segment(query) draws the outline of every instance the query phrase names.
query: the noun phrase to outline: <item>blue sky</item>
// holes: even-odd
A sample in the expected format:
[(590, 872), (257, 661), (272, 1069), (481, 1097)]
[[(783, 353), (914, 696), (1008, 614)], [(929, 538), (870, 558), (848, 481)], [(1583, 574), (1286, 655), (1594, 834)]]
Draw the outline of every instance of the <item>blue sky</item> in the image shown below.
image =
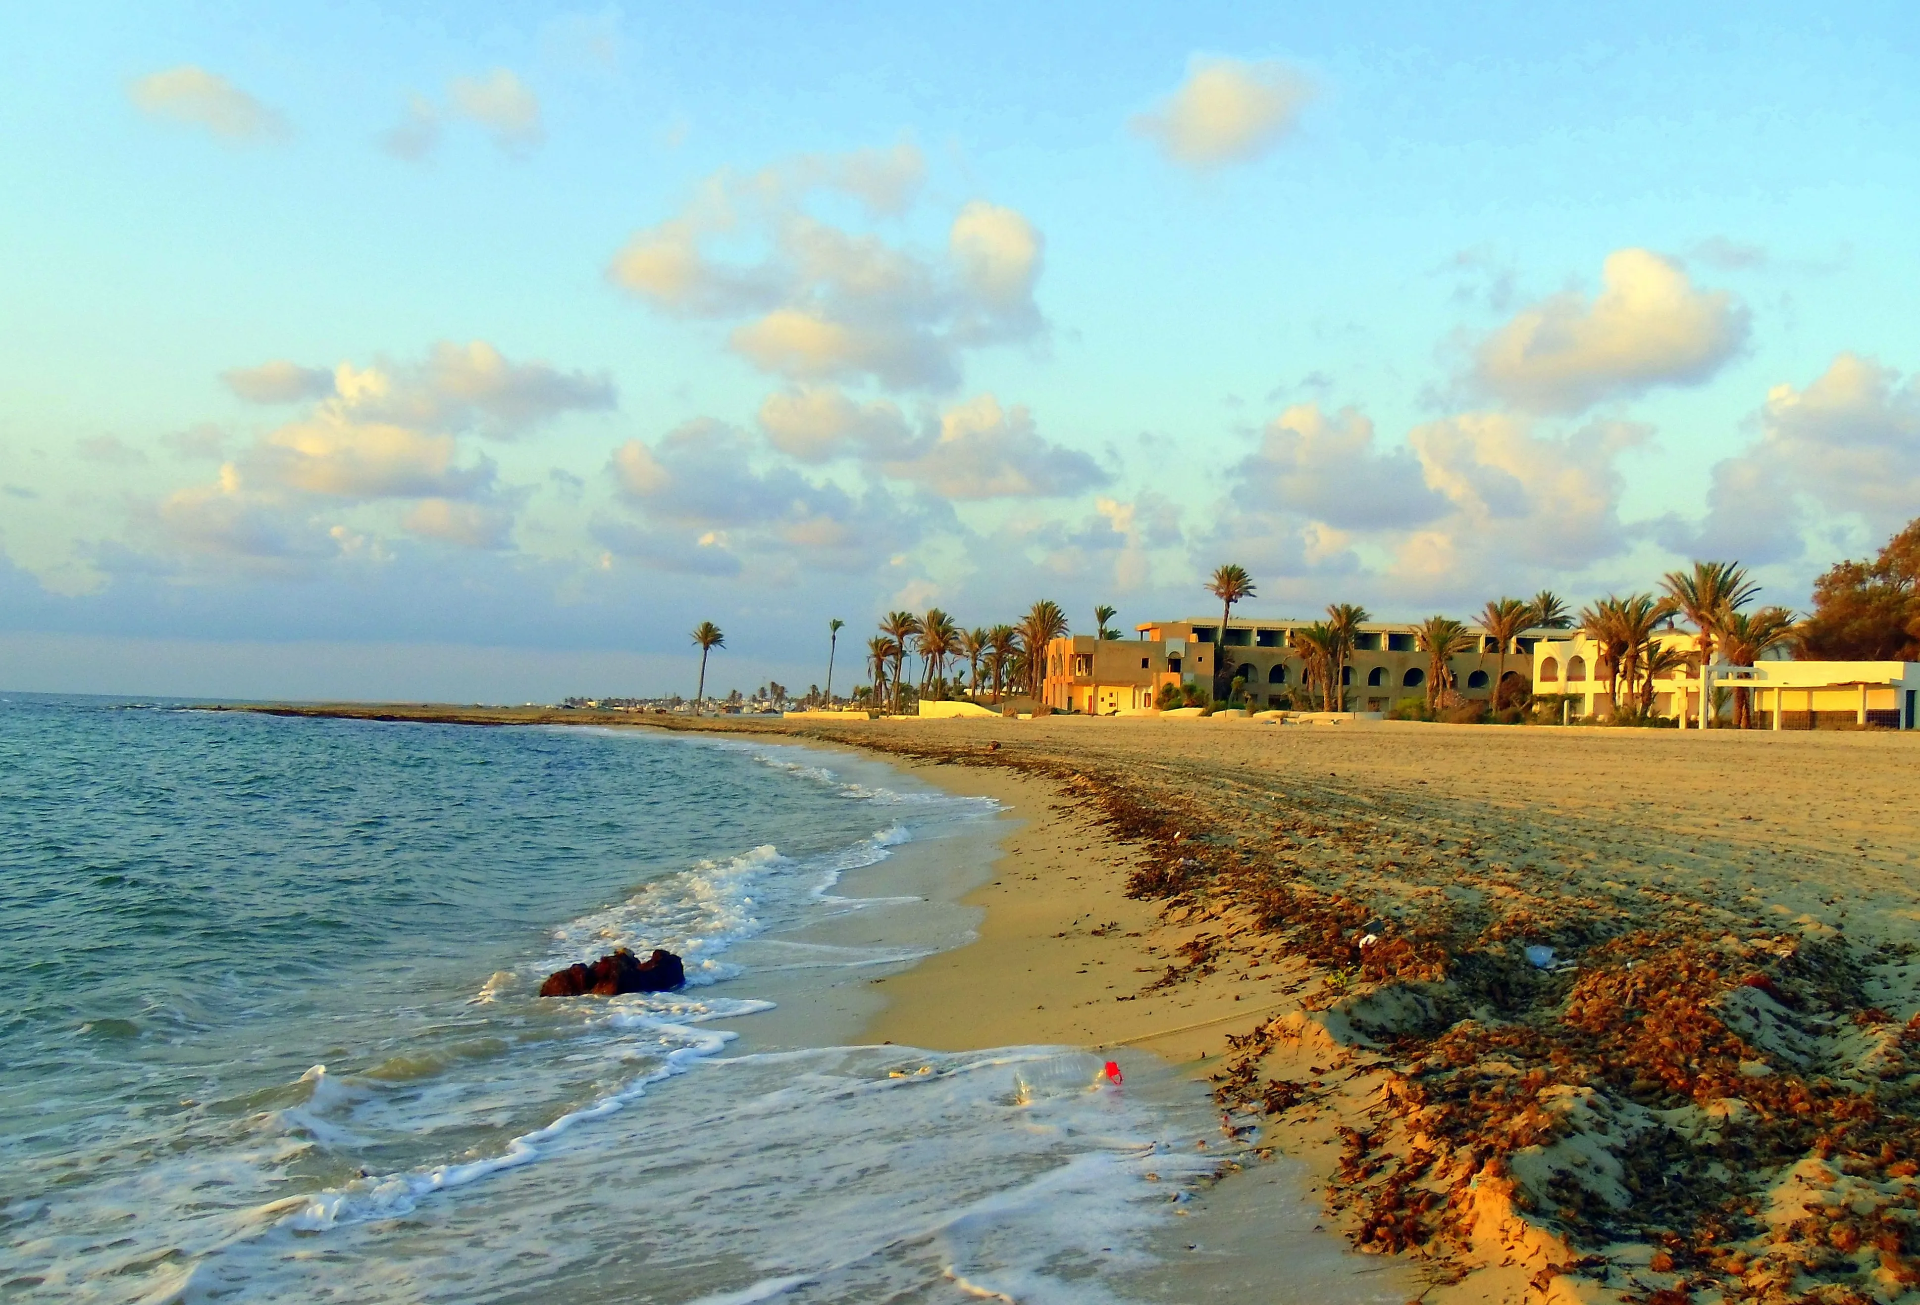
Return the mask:
[(1917, 22), (1907, 7), (1615, 7), (1601, 16), (1531, 5), (1088, 8), (368, 6), (55, 6), (11, 14), (0, 74), (0, 687), (516, 699), (579, 691), (686, 691), (688, 627), (707, 617), (729, 630), (728, 683), (817, 681), (813, 647), (829, 615), (860, 631), (888, 607), (942, 605), (969, 625), (1007, 619), (1045, 595), (1087, 625), (1095, 602), (1114, 602), (1124, 624), (1203, 608), (1202, 574), (1236, 559), (1261, 583), (1252, 611), (1289, 615), (1356, 600), (1386, 618), (1472, 612), (1489, 597), (1551, 587), (1578, 604), (1705, 554), (1749, 561), (1775, 601), (1803, 604), (1812, 575), (1920, 514), (1920, 283)]

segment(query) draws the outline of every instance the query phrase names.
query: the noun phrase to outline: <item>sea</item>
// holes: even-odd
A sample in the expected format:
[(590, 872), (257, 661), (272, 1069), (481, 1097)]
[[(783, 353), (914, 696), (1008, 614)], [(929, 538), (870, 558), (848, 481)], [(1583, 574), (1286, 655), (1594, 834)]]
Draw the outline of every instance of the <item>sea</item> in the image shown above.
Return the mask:
[[(1121, 1054), (1122, 1083), (1104, 1077), (1102, 1059), (1057, 1046), (945, 1054), (864, 1042), (859, 1030), (881, 1001), (873, 980), (968, 939), (979, 917), (957, 899), (987, 876), (1001, 812), (990, 800), (953, 796), (875, 760), (768, 743), (636, 729), (502, 728), (275, 717), (168, 702), (0, 694), (0, 1300), (75, 1302), (436, 1301), (826, 1302), (1121, 1301), (1165, 1260), (1168, 1230), (1214, 1170), (1220, 1119), (1200, 1086), (1148, 1057)], [(544, 975), (620, 946), (678, 952), (690, 976), (683, 991), (613, 998), (539, 999)]]

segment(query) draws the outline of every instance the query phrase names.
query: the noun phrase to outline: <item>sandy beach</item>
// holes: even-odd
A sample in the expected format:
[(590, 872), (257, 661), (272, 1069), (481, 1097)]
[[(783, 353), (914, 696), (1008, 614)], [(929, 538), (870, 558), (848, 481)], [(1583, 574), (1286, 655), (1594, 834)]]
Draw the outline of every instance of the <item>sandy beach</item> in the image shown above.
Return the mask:
[[(1211, 1081), (1230, 1132), (1309, 1183), (1325, 1225), (1381, 1259), (1382, 1280), (1354, 1284), (1360, 1299), (1391, 1283), (1424, 1300), (1894, 1300), (1916, 1292), (1920, 1091), (1920, 817), (1910, 799), (1920, 740), (1886, 733), (1715, 733), (1390, 724), (1325, 726), (1057, 717), (1034, 721), (709, 722), (882, 751), (953, 790), (994, 796), (1011, 808), (1001, 861), (969, 902), (986, 910), (978, 941), (887, 979), (869, 1037), (947, 1050), (1043, 1041), (1149, 1050)], [(1285, 1271), (1284, 1241), (1256, 1238), (1205, 1265), (1183, 1265), (1176, 1293), (1225, 1299)], [(1257, 1167), (1221, 1182), (1194, 1217), (1240, 1226), (1277, 1216)]]

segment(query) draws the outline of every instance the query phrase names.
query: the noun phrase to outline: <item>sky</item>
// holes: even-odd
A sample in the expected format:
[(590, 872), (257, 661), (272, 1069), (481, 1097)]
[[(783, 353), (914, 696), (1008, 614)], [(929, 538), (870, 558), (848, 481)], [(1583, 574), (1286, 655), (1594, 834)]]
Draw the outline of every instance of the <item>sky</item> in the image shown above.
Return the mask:
[(1909, 6), (1270, 5), (1078, 6), (329, 4), (15, 6), (0, 59), (0, 690), (543, 702), (563, 695), (691, 693), (697, 621), (725, 629), (709, 684), (821, 683), (830, 617), (845, 620), (835, 687), (847, 687), (882, 613), (939, 605), (967, 627), (1014, 620), (1037, 598), (1059, 601), (1079, 631), (1109, 602), (1121, 627), (1210, 610), (1205, 575), (1231, 560), (1257, 580), (1247, 615), (1310, 616), (1330, 602), (1362, 602), (1378, 620), (1473, 614), (1489, 598), (1550, 588), (1577, 606), (1705, 556), (1747, 563), (1772, 601), (1803, 608), (1814, 576), (1920, 515), (1920, 150), (1920, 19)]

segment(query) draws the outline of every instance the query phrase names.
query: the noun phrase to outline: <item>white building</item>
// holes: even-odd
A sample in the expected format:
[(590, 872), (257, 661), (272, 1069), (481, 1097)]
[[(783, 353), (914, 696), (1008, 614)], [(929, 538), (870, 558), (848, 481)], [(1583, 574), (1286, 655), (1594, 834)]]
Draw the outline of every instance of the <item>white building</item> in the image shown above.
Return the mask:
[[(1920, 663), (1884, 661), (1870, 662), (1765, 660), (1752, 667), (1709, 666), (1704, 677), (1688, 667), (1654, 680), (1653, 712), (1664, 717), (1684, 716), (1684, 724), (1698, 725), (1702, 687), (1748, 690), (1753, 696), (1753, 720), (1756, 728), (1809, 729), (1849, 724), (1904, 729), (1920, 728)], [(1583, 634), (1570, 632), (1565, 637), (1542, 639), (1532, 649), (1534, 695), (1566, 695), (1574, 701), (1573, 716), (1610, 716), (1613, 703), (1597, 645)], [(1657, 640), (1693, 649), (1695, 636), (1685, 631), (1660, 631)], [(1728, 716), (1725, 704), (1714, 716), (1714, 724)]]

